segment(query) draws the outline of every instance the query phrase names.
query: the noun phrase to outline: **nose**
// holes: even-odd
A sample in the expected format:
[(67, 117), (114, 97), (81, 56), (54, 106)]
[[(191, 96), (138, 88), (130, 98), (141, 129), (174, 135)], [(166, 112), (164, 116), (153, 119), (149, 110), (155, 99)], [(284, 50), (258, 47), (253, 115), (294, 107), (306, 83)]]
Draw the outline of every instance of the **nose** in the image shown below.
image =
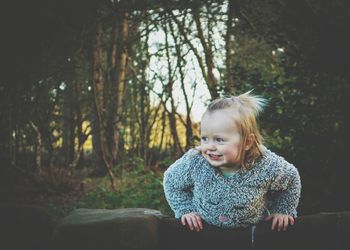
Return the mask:
[(211, 151), (215, 151), (216, 149), (216, 147), (214, 143), (213, 142), (209, 142), (207, 146), (207, 149)]

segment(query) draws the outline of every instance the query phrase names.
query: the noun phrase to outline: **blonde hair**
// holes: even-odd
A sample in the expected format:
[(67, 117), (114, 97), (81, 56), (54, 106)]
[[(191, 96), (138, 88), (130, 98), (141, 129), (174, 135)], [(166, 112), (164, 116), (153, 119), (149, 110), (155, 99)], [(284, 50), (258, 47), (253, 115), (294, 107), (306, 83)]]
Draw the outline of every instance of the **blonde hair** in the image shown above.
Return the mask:
[[(216, 99), (210, 103), (205, 113), (210, 113), (219, 110), (230, 109), (234, 109), (237, 113), (239, 118), (235, 120), (237, 125), (240, 130), (241, 138), (241, 147), (239, 155), (239, 159), (241, 166), (245, 169), (250, 169), (256, 160), (258, 158), (262, 156), (263, 150), (262, 138), (257, 122), (257, 117), (262, 110), (266, 103), (266, 100), (262, 97), (251, 95), (252, 90), (238, 96), (234, 96), (224, 97)], [(253, 143), (250, 149), (246, 151), (244, 147), (247, 142), (249, 134), (254, 134)]]

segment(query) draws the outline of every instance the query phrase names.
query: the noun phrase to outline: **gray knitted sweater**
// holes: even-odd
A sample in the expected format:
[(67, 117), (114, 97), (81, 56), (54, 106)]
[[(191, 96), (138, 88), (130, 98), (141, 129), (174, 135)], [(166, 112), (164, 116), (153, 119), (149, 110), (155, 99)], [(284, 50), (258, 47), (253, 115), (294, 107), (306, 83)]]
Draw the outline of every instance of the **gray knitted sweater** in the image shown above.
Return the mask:
[(239, 227), (257, 223), (270, 214), (278, 213), (291, 215), (296, 218), (297, 214), (296, 209), (299, 201), (301, 190), (301, 186), (300, 177), (297, 169), (282, 157), (266, 149), (263, 155), (253, 166), (250, 170), (239, 170), (237, 174), (229, 177), (224, 177), (218, 169), (211, 166), (207, 160), (196, 149), (192, 149), (187, 152), (167, 169), (164, 174), (163, 184), (166, 198), (170, 206), (175, 213), (175, 217), (179, 218), (183, 215), (192, 212), (197, 212), (203, 220), (212, 225), (223, 227)]

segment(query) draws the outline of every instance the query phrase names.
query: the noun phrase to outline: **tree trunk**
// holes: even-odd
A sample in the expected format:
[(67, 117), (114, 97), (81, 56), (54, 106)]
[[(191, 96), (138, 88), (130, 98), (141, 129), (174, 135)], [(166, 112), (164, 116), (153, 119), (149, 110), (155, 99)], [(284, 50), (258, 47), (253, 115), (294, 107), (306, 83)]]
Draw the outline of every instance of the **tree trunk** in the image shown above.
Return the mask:
[(97, 120), (96, 121), (97, 134), (99, 138), (100, 150), (97, 151), (101, 154), (101, 158), (105, 166), (110, 179), (111, 188), (115, 191), (115, 179), (112, 168), (112, 157), (110, 153), (106, 138), (106, 128), (104, 120), (106, 116), (105, 113), (104, 97), (103, 60), (103, 53), (101, 41), (102, 41), (102, 25), (99, 19), (97, 19), (96, 24), (96, 29), (94, 46), (93, 51), (93, 86), (94, 104), (96, 116)]
[(48, 153), (47, 158), (46, 164), (49, 172), (50, 177), (51, 175), (51, 174), (50, 170), (53, 165), (54, 148), (53, 147), (50, 133), (47, 133), (45, 141), (46, 141), (46, 145)]
[(233, 0), (229, 0), (228, 2), (227, 17), (227, 21), (226, 26), (227, 28), (225, 36), (225, 43), (226, 63), (226, 86), (225, 86), (228, 92), (232, 95), (235, 93), (234, 79), (232, 65), (232, 51), (233, 53), (232, 44), (233, 28), (234, 8), (237, 6), (234, 6), (234, 2)]
[(179, 71), (180, 75), (181, 88), (183, 93), (184, 98), (186, 107), (186, 121), (185, 125), (186, 129), (186, 145), (185, 147), (186, 151), (193, 146), (192, 139), (193, 136), (192, 123), (190, 115), (192, 107), (189, 103), (185, 87), (185, 76), (183, 70), (183, 58), (181, 54), (181, 49), (174, 31), (171, 21), (169, 21), (169, 25), (173, 39), (175, 43), (175, 47), (177, 59), (177, 67)]
[(140, 145), (140, 154), (142, 158), (143, 159), (147, 161), (145, 158), (145, 151), (146, 137), (146, 133), (147, 121), (145, 115), (145, 96), (146, 94), (144, 81), (143, 80), (140, 84), (140, 114), (141, 118), (140, 131), (140, 140), (141, 138)]
[[(173, 145), (174, 154), (178, 156), (178, 148), (180, 151), (180, 153), (184, 153), (180, 143), (177, 131), (177, 127), (176, 116), (175, 117), (176, 110), (172, 90), (173, 92), (173, 84), (174, 82), (172, 70), (171, 59), (169, 51), (168, 34), (167, 24), (165, 21), (164, 25), (165, 37), (166, 52), (168, 68), (168, 82), (166, 86), (165, 85), (165, 90), (168, 98), (170, 99), (171, 107), (171, 111), (168, 111), (169, 125), (170, 125), (171, 133), (173, 137), (174, 144)], [(164, 107), (167, 111), (166, 105), (166, 101), (164, 104)]]
[(92, 142), (93, 152), (95, 159), (95, 168), (92, 174), (92, 175), (97, 176), (105, 176), (107, 173), (107, 168), (102, 156), (101, 144), (100, 140), (100, 136), (98, 120), (95, 108), (94, 108), (90, 118), (91, 128)]
[(159, 151), (158, 149), (159, 153), (162, 149), (164, 139), (166, 124), (166, 110), (164, 109), (162, 113), (162, 129), (159, 146), (158, 145)]
[(108, 124), (108, 134), (110, 135), (110, 139), (108, 144), (111, 154), (112, 162), (115, 164), (118, 158), (120, 141), (122, 125), (121, 121), (123, 100), (125, 95), (128, 54), (127, 42), (128, 34), (128, 13), (124, 11), (118, 14), (116, 25), (117, 39), (115, 48), (113, 49), (111, 53), (115, 54), (115, 59), (112, 70), (112, 78), (111, 76), (112, 85), (111, 89), (112, 91), (111, 95), (110, 116)]
[(123, 100), (125, 95), (126, 81), (128, 58), (127, 38), (128, 38), (128, 12), (123, 12), (121, 16), (120, 26), (119, 33), (119, 39), (120, 43), (118, 56), (119, 56), (118, 64), (117, 70), (118, 68), (117, 87), (117, 91), (116, 95), (115, 102), (117, 108), (114, 121), (115, 126), (114, 141), (116, 146), (117, 146), (113, 152), (113, 158), (115, 162), (118, 156), (120, 141), (122, 124), (121, 121)]
[(87, 138), (87, 135), (84, 139), (83, 126), (83, 122), (81, 108), (80, 103), (81, 105), (81, 90), (80, 81), (76, 81), (75, 84), (76, 107), (76, 111), (77, 119), (76, 117), (77, 131), (78, 141), (78, 145), (79, 149), (81, 146), (82, 150), (81, 149), (80, 153), (78, 149), (78, 151), (77, 156), (78, 154), (78, 161), (76, 165), (76, 167), (79, 167), (84, 161), (84, 153), (83, 146)]
[(67, 161), (68, 165), (67, 166), (74, 160), (75, 154), (75, 119), (74, 104), (76, 96), (75, 97), (74, 88), (74, 82), (70, 82), (68, 92), (69, 92), (68, 97), (69, 99), (67, 103), (69, 104), (68, 110), (69, 118), (68, 123), (69, 127), (68, 140), (69, 140), (68, 145), (68, 157)]
[(209, 90), (212, 99), (215, 99), (219, 97), (218, 90), (217, 91), (218, 86), (218, 82), (213, 72), (214, 68), (215, 68), (213, 58), (213, 52), (209, 40), (208, 43), (205, 39), (203, 31), (201, 25), (200, 17), (199, 16), (198, 9), (193, 7), (192, 11), (193, 17), (196, 24), (196, 27), (198, 32), (198, 36), (199, 38), (204, 51), (205, 56), (205, 60), (207, 68), (207, 83)]
[[(73, 82), (73, 91), (74, 95), (73, 101), (75, 109), (76, 116), (75, 123), (77, 131), (78, 145), (77, 149), (74, 154), (74, 156), (71, 161), (70, 160), (69, 166), (71, 170), (76, 168), (80, 166), (83, 160), (84, 153), (83, 146), (88, 136), (83, 132), (83, 123), (81, 109), (80, 105), (81, 97), (80, 83), (78, 79)], [(75, 151), (75, 143), (73, 140), (73, 147)]]
[(206, 82), (212, 99), (216, 99), (219, 95), (217, 88), (218, 87), (218, 83), (213, 73), (214, 66), (211, 47), (206, 43), (202, 29), (200, 23), (199, 16), (196, 10), (193, 10), (193, 16), (196, 23), (197, 30), (199, 38), (205, 54), (205, 64), (198, 50), (192, 43), (188, 37), (188, 33), (185, 28), (183, 24), (181, 24), (175, 15), (171, 11), (170, 14), (177, 25), (179, 31), (187, 45), (190, 47), (197, 60), (199, 67), (201, 70), (203, 77)]
[(36, 165), (38, 172), (41, 172), (42, 161), (41, 157), (42, 145), (42, 141), (40, 132), (37, 126), (31, 121), (30, 124), (37, 135), (37, 143), (35, 145), (35, 157)]

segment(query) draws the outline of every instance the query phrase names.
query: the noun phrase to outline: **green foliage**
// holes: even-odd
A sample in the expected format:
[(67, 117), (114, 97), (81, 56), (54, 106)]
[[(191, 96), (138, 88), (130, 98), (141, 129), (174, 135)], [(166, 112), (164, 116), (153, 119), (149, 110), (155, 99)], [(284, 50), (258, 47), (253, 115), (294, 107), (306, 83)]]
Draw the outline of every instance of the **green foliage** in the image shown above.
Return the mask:
[(158, 148), (153, 147), (148, 150), (148, 156), (149, 160), (148, 165), (152, 166), (156, 166), (156, 164), (161, 171), (165, 171), (174, 161), (176, 159), (171, 150), (167, 149), (164, 149), (160, 151)]
[(134, 170), (129, 172), (124, 173), (120, 180), (117, 191), (113, 191), (105, 186), (99, 186), (94, 190), (88, 193), (79, 201), (78, 206), (88, 208), (98, 208), (109, 209), (139, 207), (150, 208), (159, 210), (164, 214), (173, 214), (166, 201), (164, 195), (162, 183), (162, 176), (157, 176), (151, 171)]
[(33, 176), (33, 185), (35, 186), (44, 193), (48, 193), (53, 194), (53, 193), (60, 194), (74, 190), (74, 189), (76, 185), (76, 181), (67, 170), (62, 168), (56, 167), (51, 167), (50, 169), (46, 169), (36, 173)]
[(264, 145), (266, 145), (266, 146), (274, 151), (279, 152), (283, 152), (287, 149), (292, 146), (291, 143), (292, 138), (289, 136), (283, 136), (281, 133), (280, 129), (277, 129), (273, 131), (272, 135), (270, 135), (264, 134)]
[(51, 202), (44, 204), (45, 209), (51, 214), (55, 216), (57, 218), (62, 218), (68, 215), (70, 211), (75, 207), (73, 206), (75, 205), (71, 204), (67, 206), (63, 206), (62, 204), (58, 204), (60, 205)]
[(120, 161), (117, 168), (116, 169), (115, 174), (118, 175), (123, 175), (123, 172), (126, 172), (126, 174), (133, 171), (142, 171), (144, 168), (145, 163), (143, 159), (134, 152), (127, 152), (127, 150), (123, 156), (121, 156)]

